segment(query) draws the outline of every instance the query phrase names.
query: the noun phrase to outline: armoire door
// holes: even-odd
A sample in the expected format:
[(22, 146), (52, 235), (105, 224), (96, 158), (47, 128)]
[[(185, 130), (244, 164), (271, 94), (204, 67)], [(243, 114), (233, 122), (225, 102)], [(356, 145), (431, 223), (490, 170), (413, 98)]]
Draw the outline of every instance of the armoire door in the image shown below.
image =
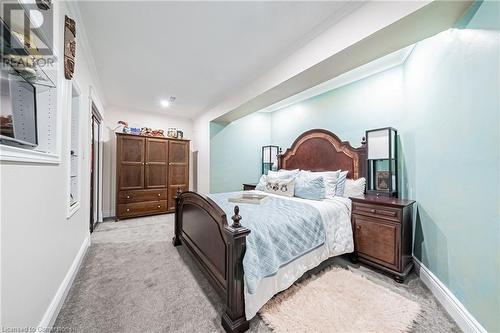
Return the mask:
[(167, 170), (168, 148), (168, 141), (163, 139), (146, 138), (146, 143), (145, 175), (145, 187), (150, 189), (165, 188), (167, 187)]
[(181, 191), (187, 191), (189, 182), (189, 142), (185, 141), (179, 141), (169, 140), (168, 157), (169, 155), (168, 180), (169, 185), (168, 188), (168, 210), (175, 210), (175, 197), (178, 188), (181, 188)]
[(144, 187), (145, 139), (141, 137), (126, 136), (122, 136), (117, 140), (118, 148), (117, 164), (118, 184), (118, 190), (126, 190), (143, 189)]

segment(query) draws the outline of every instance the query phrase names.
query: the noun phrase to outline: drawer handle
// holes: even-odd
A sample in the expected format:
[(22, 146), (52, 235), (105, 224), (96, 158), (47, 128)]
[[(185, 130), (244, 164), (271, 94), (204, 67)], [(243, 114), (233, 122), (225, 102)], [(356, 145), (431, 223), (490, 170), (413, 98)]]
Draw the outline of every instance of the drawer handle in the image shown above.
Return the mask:
[(172, 165), (172, 162), (169, 162), (168, 165)]
[(160, 210), (161, 206), (160, 205), (157, 206)]
[(130, 199), (130, 196), (128, 195), (125, 197), (128, 199)]
[(160, 195), (162, 194), (158, 193), (158, 197), (162, 196)]
[(127, 207), (126, 212), (129, 212), (131, 210), (128, 208)]
[(376, 210), (375, 209), (371, 209), (370, 212), (372, 213), (376, 213)]
[(360, 230), (361, 228), (361, 226), (357, 225), (356, 228), (356, 230)]

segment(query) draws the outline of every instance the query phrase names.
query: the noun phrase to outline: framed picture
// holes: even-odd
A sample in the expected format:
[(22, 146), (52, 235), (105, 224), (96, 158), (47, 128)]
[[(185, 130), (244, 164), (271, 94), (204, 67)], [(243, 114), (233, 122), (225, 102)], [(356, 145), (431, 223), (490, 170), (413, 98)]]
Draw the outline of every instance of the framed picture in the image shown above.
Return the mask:
[(389, 191), (390, 173), (389, 171), (377, 171), (376, 174), (376, 190), (383, 191)]

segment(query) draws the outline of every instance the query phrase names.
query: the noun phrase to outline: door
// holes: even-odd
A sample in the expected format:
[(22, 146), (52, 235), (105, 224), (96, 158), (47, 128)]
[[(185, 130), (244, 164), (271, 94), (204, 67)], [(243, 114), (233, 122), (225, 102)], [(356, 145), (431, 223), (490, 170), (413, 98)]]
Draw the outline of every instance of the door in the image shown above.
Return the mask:
[(145, 142), (146, 144), (145, 173), (145, 187), (150, 189), (163, 188), (167, 188), (167, 170), (168, 148), (168, 141), (161, 139), (147, 138)]
[(183, 191), (188, 190), (189, 172), (189, 142), (181, 141), (169, 140), (168, 149), (169, 162), (168, 165), (168, 210), (175, 210), (175, 198), (178, 187)]
[(119, 175), (118, 184), (119, 191), (126, 190), (144, 189), (144, 176), (145, 154), (145, 138), (141, 137), (122, 135), (124, 136), (119, 136), (117, 143), (118, 144), (117, 175)]
[(101, 121), (99, 116), (93, 112), (91, 122), (91, 143), (90, 156), (91, 162), (90, 201), (90, 216), (89, 227), (91, 234), (94, 230), (96, 225), (99, 220), (100, 194), (100, 174), (101, 158), (100, 135), (100, 131)]
[(365, 257), (368, 259), (395, 270), (399, 270), (399, 255), (398, 251), (400, 239), (400, 224), (382, 220), (370, 218), (354, 214), (353, 218), (354, 234), (355, 250), (360, 257)]

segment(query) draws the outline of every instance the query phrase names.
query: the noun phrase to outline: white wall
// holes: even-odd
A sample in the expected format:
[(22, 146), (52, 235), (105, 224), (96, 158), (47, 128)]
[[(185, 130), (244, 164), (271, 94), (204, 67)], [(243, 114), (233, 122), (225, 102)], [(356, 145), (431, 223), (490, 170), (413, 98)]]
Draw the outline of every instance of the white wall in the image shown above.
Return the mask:
[[(127, 121), (131, 127), (148, 127), (154, 129), (164, 129), (166, 134), (167, 128), (174, 127), (184, 131), (184, 138), (188, 139), (192, 139), (192, 121), (186, 118), (174, 117), (156, 113), (133, 109), (129, 109), (122, 107), (112, 106), (106, 108), (105, 114), (103, 134), (103, 146), (104, 150), (103, 165), (103, 213), (104, 217), (115, 216), (116, 159), (116, 139), (115, 130), (121, 132), (121, 127), (117, 129), (117, 121), (122, 120)], [(192, 188), (192, 168), (190, 165), (190, 185)], [(193, 146), (191, 145), (191, 152)]]
[(228, 112), (259, 95), (334, 54), (419, 9), (426, 5), (428, 1), (377, 1), (369, 2), (358, 9), (296, 51), (270, 71), (260, 77), (248, 86), (235, 93), (228, 99), (194, 119), (194, 127), (195, 149), (199, 151), (198, 160), (198, 191), (208, 193), (210, 180), (210, 129), (209, 131), (210, 121)]
[[(70, 82), (64, 79), (62, 53), (64, 15), (75, 17), (69, 10), (64, 2), (54, 1), (55, 17), (54, 29), (59, 61), (57, 86), (58, 99), (57, 110), (60, 119), (62, 144), (61, 163), (56, 165), (1, 162), (1, 320), (0, 327), (36, 327), (41, 324), (46, 324), (48, 317), (44, 316), (77, 255), (89, 236), (90, 186), (89, 150), (90, 146), (89, 128), (90, 120), (89, 94), (90, 86), (98, 86), (85, 52), (82, 40), (79, 36), (76, 58), (76, 67), (74, 79), (82, 90), (81, 103), (81, 139), (83, 156), (81, 162), (82, 181), (81, 192), (81, 207), (71, 218), (67, 219), (67, 192), (69, 184), (67, 173), (69, 166), (69, 109), (71, 95)], [(77, 20), (77, 36), (80, 28)]]

